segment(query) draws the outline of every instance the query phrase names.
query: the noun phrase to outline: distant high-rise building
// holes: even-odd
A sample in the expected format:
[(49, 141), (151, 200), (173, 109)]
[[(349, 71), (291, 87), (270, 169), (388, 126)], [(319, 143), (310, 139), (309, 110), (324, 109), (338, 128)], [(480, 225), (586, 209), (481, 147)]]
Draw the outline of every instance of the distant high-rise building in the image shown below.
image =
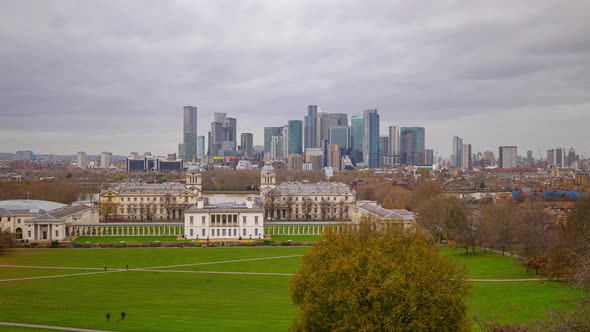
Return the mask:
[(434, 150), (430, 149), (425, 149), (424, 152), (424, 164), (427, 165), (433, 165), (434, 163)]
[(201, 135), (202, 136), (197, 136), (197, 157), (201, 159), (202, 158), (206, 155), (205, 146), (205, 136)]
[(499, 168), (506, 169), (512, 168), (516, 168), (517, 166), (517, 147), (515, 146), (502, 146), (500, 147), (499, 148)]
[(227, 116), (227, 114), (225, 113), (215, 112), (214, 115), (214, 122), (218, 122), (223, 124), (224, 123)]
[(223, 156), (222, 145), (224, 135), (223, 124), (224, 123), (215, 121), (211, 123), (211, 132), (210, 130), (211, 135), (210, 139), (211, 145), (210, 143), (211, 149), (211, 156)]
[(452, 162), (452, 166), (456, 168), (461, 168), (463, 164), (463, 140), (459, 137), (454, 135), (453, 139)]
[(282, 135), (278, 136), (273, 136), (271, 137), (271, 141), (270, 158), (283, 158), (283, 144)]
[(86, 169), (88, 164), (87, 161), (87, 155), (85, 152), (81, 151), (77, 153), (77, 159), (76, 166), (81, 169)]
[(377, 109), (364, 110), (364, 130), (363, 153), (363, 158), (369, 168), (378, 167), (379, 157), (378, 151), (379, 131), (380, 123), (379, 119), (379, 115)]
[(15, 160), (20, 161), (28, 160), (29, 161), (35, 161), (35, 157), (33, 152), (29, 150), (24, 150), (26, 151), (17, 151), (15, 154)]
[(276, 137), (282, 136), (283, 128), (284, 127), (264, 127), (264, 151), (266, 154), (270, 154), (271, 150), (271, 145), (273, 135), (274, 136), (278, 136)]
[(350, 146), (350, 128), (347, 126), (335, 126), (330, 129), (330, 133), (329, 144), (337, 145), (341, 152), (348, 153)]
[(483, 156), (483, 158), (488, 166), (494, 166), (495, 164), (495, 157), (493, 151), (484, 151)]
[(329, 146), (328, 144), (328, 156), (327, 167), (332, 167), (332, 169), (336, 171), (340, 170), (340, 149), (338, 145), (334, 144), (330, 144)]
[(351, 122), (351, 132), (352, 154), (352, 160), (355, 165), (363, 161), (364, 134), (365, 127), (364, 123), (365, 121), (363, 115), (357, 115), (352, 117)]
[(230, 148), (231, 149), (236, 150), (237, 140), (237, 119), (230, 117), (225, 117), (222, 128), (223, 132), (223, 143), (222, 145)]
[(319, 146), (319, 142), (317, 139), (318, 105), (308, 105), (308, 115), (304, 117), (304, 145), (305, 149), (310, 148), (316, 148)]
[(471, 170), (472, 168), (472, 161), (471, 144), (463, 144), (462, 149), (462, 166), (460, 166), (464, 169)]
[(294, 170), (301, 171), (302, 169), (303, 160), (303, 156), (300, 154), (292, 154), (288, 156), (288, 164), (287, 166), (289, 170)]
[(550, 167), (554, 166), (556, 165), (555, 150), (556, 149), (548, 149), (547, 152), (547, 166)]
[(556, 148), (555, 151), (555, 165), (558, 167), (565, 167), (566, 165), (566, 155), (565, 148)]
[(388, 155), (389, 149), (389, 136), (380, 136), (378, 139), (378, 151), (379, 157), (386, 156)]
[(400, 139), (399, 128), (395, 126), (389, 126), (388, 135), (389, 140), (388, 145), (388, 156), (389, 156), (394, 159), (393, 160), (394, 164), (398, 164), (399, 163), (400, 145)]
[(573, 165), (576, 161), (577, 157), (576, 156), (576, 152), (574, 148), (572, 147), (570, 147), (570, 148), (568, 151), (567, 165), (569, 166)]
[(184, 160), (190, 160), (193, 155), (197, 156), (197, 107), (191, 106), (184, 106), (183, 111), (183, 137), (184, 151), (179, 151), (179, 157)]
[(300, 120), (289, 120), (288, 123), (288, 131), (289, 135), (288, 140), (288, 155), (294, 154), (303, 155), (303, 122)]
[(289, 126), (287, 125), (282, 128), (282, 132), (281, 139), (282, 140), (281, 145), (281, 149), (280, 154), (281, 158), (287, 158), (287, 157), (289, 153)]
[(245, 157), (249, 157), (248, 158), (252, 157), (253, 147), (253, 134), (251, 133), (242, 133), (241, 136), (241, 140), (240, 145)]
[(305, 154), (305, 159), (306, 163), (310, 163), (312, 167), (313, 170), (321, 170), (324, 166), (324, 149), (320, 148), (307, 148)]
[(112, 164), (113, 159), (112, 157), (112, 153), (110, 152), (102, 152), (100, 156), (100, 168), (109, 169)]
[(527, 165), (528, 167), (532, 167), (533, 165), (533, 151), (529, 150), (527, 152)]
[(425, 129), (422, 127), (401, 127), (400, 132), (400, 159), (401, 164), (408, 165), (418, 165), (423, 163), (422, 156), (423, 158), (425, 147)]

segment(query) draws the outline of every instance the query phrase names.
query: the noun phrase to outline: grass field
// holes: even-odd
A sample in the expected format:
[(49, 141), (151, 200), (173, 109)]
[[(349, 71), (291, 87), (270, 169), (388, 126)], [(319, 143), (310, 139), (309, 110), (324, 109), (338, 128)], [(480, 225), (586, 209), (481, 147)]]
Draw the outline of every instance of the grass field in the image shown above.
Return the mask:
[(120, 243), (121, 241), (126, 242), (144, 243), (157, 241), (160, 242), (174, 242), (179, 241), (176, 236), (109, 236), (80, 236), (75, 239), (72, 243)]
[[(19, 249), (6, 256), (0, 256), (0, 265), (24, 265), (29, 267), (0, 267), (0, 321), (6, 321), (122, 331), (208, 331), (212, 330), (271, 331), (286, 331), (296, 311), (288, 296), (288, 275), (296, 271), (300, 263), (300, 257), (310, 247), (229, 247), (225, 248), (139, 248), (97, 249)], [(547, 309), (573, 306), (573, 301), (580, 296), (579, 291), (569, 288), (564, 284), (548, 282), (543, 285), (538, 281), (516, 282), (473, 282), (473, 295), (471, 301), (471, 315), (484, 319), (492, 318), (505, 322), (528, 322), (542, 317)], [(535, 277), (510, 258), (483, 252), (475, 256), (464, 256), (462, 249), (442, 248), (443, 254), (469, 269), (469, 277), (477, 279), (519, 279)], [(0, 331), (34, 331), (30, 329), (0, 326)], [(1, 280), (53, 276), (53, 278), (7, 281)], [(118, 320), (120, 311), (128, 313), (125, 321)], [(114, 315), (110, 322), (106, 322), (105, 315), (107, 311)], [(32, 266), (50, 266), (56, 269), (32, 268)]]

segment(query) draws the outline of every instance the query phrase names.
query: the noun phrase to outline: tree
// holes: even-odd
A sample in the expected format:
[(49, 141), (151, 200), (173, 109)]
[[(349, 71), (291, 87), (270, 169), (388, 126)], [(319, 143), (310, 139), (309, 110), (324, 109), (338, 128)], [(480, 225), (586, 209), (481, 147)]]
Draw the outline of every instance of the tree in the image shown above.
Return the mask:
[(337, 202), (339, 220), (342, 221), (344, 220), (344, 216), (346, 207), (346, 205), (345, 201), (341, 199), (341, 200)]
[(320, 211), (322, 220), (328, 220), (328, 216), (330, 211), (332, 207), (330, 202), (329, 201), (322, 198), (322, 199), (320, 203)]
[(307, 198), (302, 198), (302, 212), (305, 220), (309, 220), (312, 208), (313, 208), (313, 203), (310, 198), (306, 197)]
[(270, 219), (274, 219), (275, 215), (275, 211), (279, 205), (280, 195), (275, 189), (272, 189), (265, 195), (264, 200), (264, 207), (266, 216), (272, 218)]
[(547, 249), (546, 236), (548, 227), (550, 223), (547, 213), (543, 210), (543, 206), (530, 203), (520, 211), (520, 242), (522, 245), (522, 253), (525, 257), (530, 258), (545, 254)]
[(292, 195), (287, 195), (285, 198), (284, 204), (286, 209), (287, 215), (287, 219), (290, 220), (291, 220), (293, 207), (295, 206), (295, 201)]
[(467, 312), (467, 302), (470, 286), (465, 280), (465, 272), (440, 254), (436, 245), (421, 232), (405, 232), (396, 225), (365, 219), (359, 225), (345, 229), (339, 233), (328, 231), (324, 239), (303, 256), (301, 270), (290, 279), (290, 296), (300, 310), (291, 328), (301, 331), (327, 331), (331, 330), (350, 331), (434, 330), (465, 331), (471, 330)]
[(116, 203), (109, 201), (104, 200), (99, 203), (99, 213), (104, 219), (107, 223), (116, 213), (116, 209), (117, 209)]
[(419, 217), (417, 222), (430, 232), (432, 236), (440, 242), (442, 240), (454, 229), (459, 222), (460, 219), (465, 217), (465, 207), (462, 201), (454, 197), (433, 196), (421, 204), (417, 211)]
[(492, 247), (496, 247), (502, 249), (502, 255), (504, 255), (506, 250), (515, 242), (518, 230), (518, 215), (516, 208), (511, 200), (507, 200), (496, 204), (490, 203), (485, 204), (481, 211), (480, 218), (480, 224), (487, 240)]
[(164, 199), (163, 206), (165, 210), (167, 218), (168, 221), (172, 220), (171, 219), (172, 210), (174, 207), (175, 198), (169, 193), (167, 193), (166, 195), (165, 193)]
[(14, 247), (15, 243), (14, 235), (10, 232), (6, 231), (2, 232), (0, 232), (0, 255), (6, 253), (7, 249), (10, 248)]

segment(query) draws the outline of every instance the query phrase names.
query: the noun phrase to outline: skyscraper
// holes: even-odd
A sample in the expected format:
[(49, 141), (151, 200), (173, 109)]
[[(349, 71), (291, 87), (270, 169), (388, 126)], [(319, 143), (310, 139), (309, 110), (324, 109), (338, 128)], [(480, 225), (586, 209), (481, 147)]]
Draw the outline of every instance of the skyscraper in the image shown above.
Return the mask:
[(388, 154), (391, 158), (395, 165), (399, 163), (400, 145), (399, 136), (400, 136), (399, 132), (399, 128), (395, 126), (390, 126), (389, 131)]
[(187, 160), (192, 159), (192, 156), (197, 154), (197, 107), (191, 106), (184, 106), (183, 111), (183, 137), (184, 151), (179, 150), (179, 155), (180, 159)]
[(528, 150), (527, 153), (527, 165), (528, 167), (532, 167), (533, 165), (533, 152), (532, 150)]
[(304, 117), (304, 145), (305, 149), (310, 148), (314, 148), (318, 147), (319, 143), (317, 140), (317, 131), (318, 105), (308, 105), (308, 115)]
[(328, 147), (328, 157), (327, 166), (332, 168), (335, 172), (336, 171), (340, 170), (340, 149), (338, 145), (334, 144), (330, 144)]
[(462, 168), (464, 169), (471, 170), (472, 168), (472, 159), (471, 148), (471, 144), (463, 144), (462, 149)]
[(463, 140), (459, 137), (454, 135), (453, 139), (452, 162), (452, 166), (456, 168), (461, 168), (463, 163)]
[(512, 168), (516, 168), (517, 166), (517, 147), (515, 146), (500, 146), (499, 149), (499, 168), (506, 169)]
[(333, 126), (330, 130), (329, 144), (333, 144), (337, 145), (339, 149), (343, 152), (348, 153), (350, 146), (350, 128), (347, 126)]
[(253, 134), (251, 133), (243, 133), (241, 134), (241, 138), (240, 147), (244, 154), (244, 156), (249, 158), (252, 157), (253, 147)]
[(566, 155), (565, 148), (556, 148), (555, 151), (555, 156), (556, 164), (554, 164), (558, 167), (565, 167), (566, 165)]
[(271, 150), (271, 145), (273, 135), (274, 136), (282, 136), (283, 128), (284, 127), (264, 127), (264, 150), (265, 154), (270, 154)]
[(378, 167), (379, 159), (378, 151), (379, 131), (379, 115), (376, 109), (364, 110), (364, 126), (363, 157), (368, 167), (371, 168)]
[(364, 133), (365, 128), (363, 115), (354, 115), (351, 120), (351, 132), (352, 154), (352, 160), (355, 165), (358, 163), (363, 162)]
[(302, 148), (303, 142), (302, 132), (303, 128), (303, 122), (300, 120), (289, 120), (288, 123), (288, 131), (289, 135), (288, 144), (288, 154), (297, 154), (301, 155), (303, 152)]
[(236, 150), (237, 140), (237, 119), (230, 117), (226, 117), (223, 122), (222, 131), (223, 129), (223, 142), (222, 146), (232, 148), (230, 149)]
[[(204, 157), (206, 153), (205, 148), (205, 137), (201, 135), (202, 136), (197, 136), (197, 156), (199, 159)], [(191, 159), (192, 161), (192, 158)]]
[(423, 163), (423, 158), (425, 147), (425, 129), (422, 127), (401, 127), (400, 132), (400, 159), (401, 164), (410, 165), (418, 165)]

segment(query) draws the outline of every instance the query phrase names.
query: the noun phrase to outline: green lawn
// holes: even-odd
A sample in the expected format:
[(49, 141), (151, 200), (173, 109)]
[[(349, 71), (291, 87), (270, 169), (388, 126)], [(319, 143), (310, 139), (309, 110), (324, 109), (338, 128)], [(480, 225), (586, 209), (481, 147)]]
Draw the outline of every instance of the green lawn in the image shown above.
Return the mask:
[(165, 242), (188, 241), (186, 240), (177, 240), (177, 236), (80, 236), (73, 241), (73, 243), (120, 243), (121, 241), (126, 242), (132, 242), (143, 243), (159, 241), (160, 242)]
[[(300, 256), (311, 248), (305, 247), (220, 247), (214, 248), (119, 248), (97, 249), (18, 249), (5, 256), (0, 256), (0, 264), (54, 266), (58, 269), (14, 268), (0, 267), (0, 279), (78, 274), (82, 275), (55, 278), (0, 282), (0, 321), (7, 321), (122, 331), (171, 331), (202, 330), (285, 331), (296, 312), (288, 297), (288, 276), (268, 275), (203, 274), (207, 271), (232, 272), (293, 273), (299, 268)], [(538, 281), (516, 282), (499, 282), (473, 282), (473, 295), (470, 301), (470, 315), (485, 319), (492, 318), (504, 322), (526, 322), (541, 318), (549, 308), (572, 307), (580, 292), (560, 283), (548, 282), (543, 285)], [(461, 249), (441, 248), (443, 254), (469, 269), (469, 277), (477, 279), (518, 279), (534, 277), (534, 273), (526, 273), (524, 268), (511, 258), (483, 252), (467, 257)], [(31, 331), (31, 329), (0, 327), (0, 331)], [(105, 314), (108, 310), (114, 316), (110, 323), (105, 321)], [(125, 321), (117, 320), (121, 311), (128, 313)], [(157, 271), (137, 271), (136, 268), (152, 268)], [(81, 270), (69, 270), (65, 267), (81, 267)], [(125, 271), (125, 265), (129, 265), (130, 271)], [(110, 271), (102, 271), (106, 265)]]

